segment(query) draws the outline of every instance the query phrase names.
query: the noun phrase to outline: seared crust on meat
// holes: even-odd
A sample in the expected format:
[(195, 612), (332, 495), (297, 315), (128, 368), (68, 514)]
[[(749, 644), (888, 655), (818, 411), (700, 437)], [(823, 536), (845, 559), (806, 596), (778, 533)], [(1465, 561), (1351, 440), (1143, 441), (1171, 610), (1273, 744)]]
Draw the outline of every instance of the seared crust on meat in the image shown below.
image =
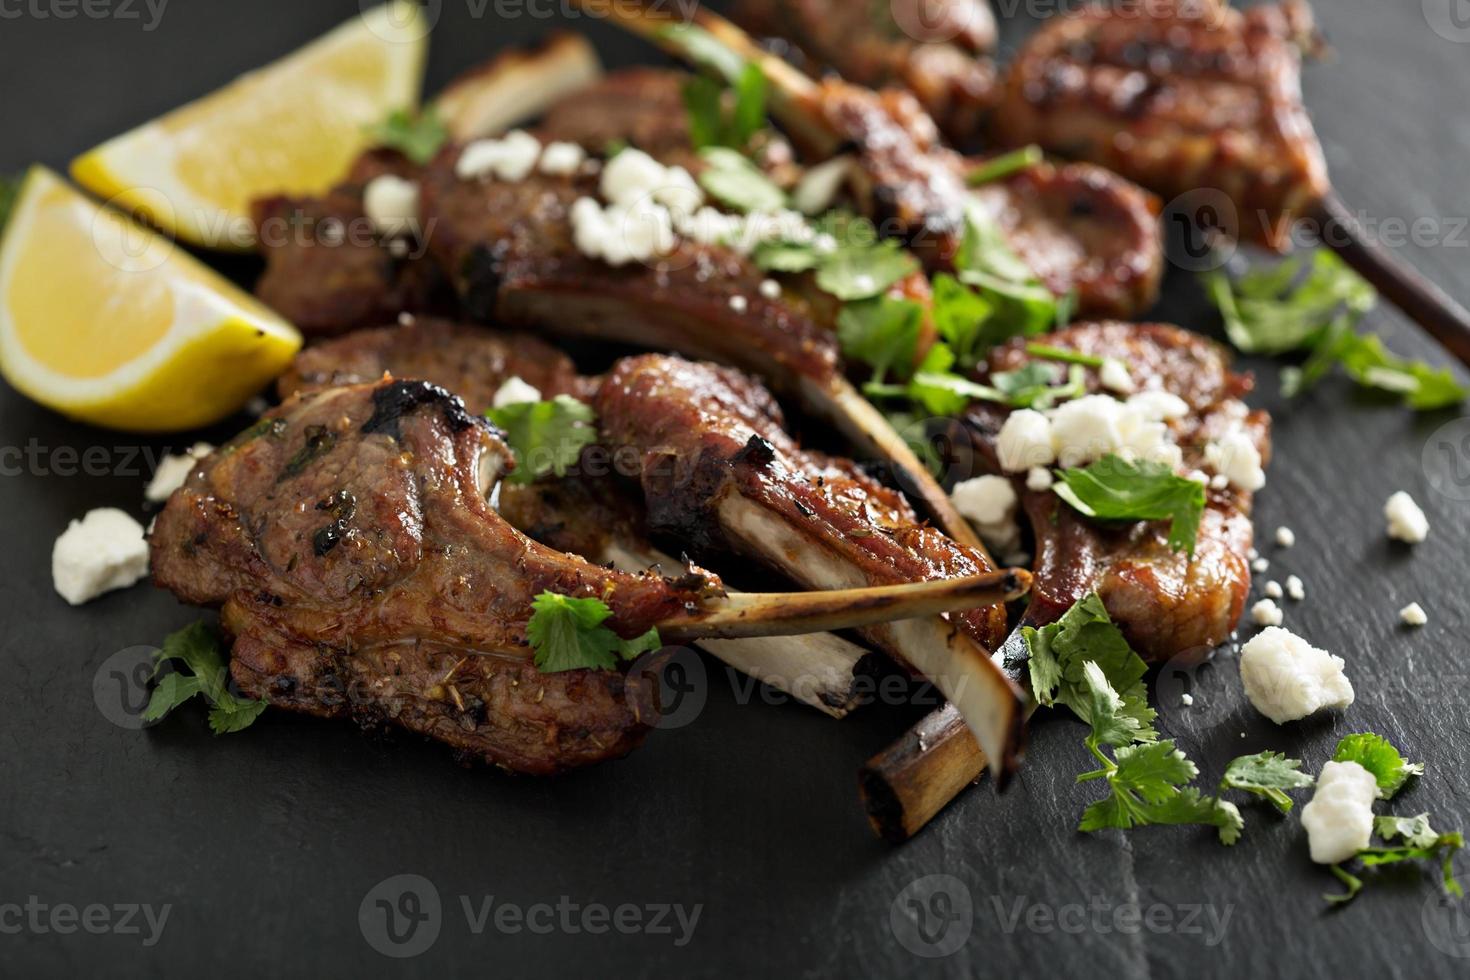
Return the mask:
[(1101, 4), (1052, 18), (1025, 43), (1005, 82), (1003, 103), (992, 119), (1003, 143), (1037, 143), (1056, 153), (1101, 164), (1169, 198), (1200, 188), (1219, 190), (1235, 204), (1241, 236), (1277, 248), (1283, 247), (1292, 221), (1322, 200), (1329, 189), (1325, 161), (1300, 94), (1300, 57), (1292, 36), (1300, 27), (1291, 16), (1243, 15), (1211, 0), (1160, 0), (1122, 10)]
[[(642, 484), (650, 527), (701, 547), (741, 551), (770, 562), (811, 588), (830, 588), (799, 555), (776, 564), (768, 548), (756, 549), (732, 531), (732, 519), (721, 508), (735, 496), (771, 514), (806, 545), (861, 579), (848, 585), (875, 585), (958, 577), (992, 570), (985, 556), (959, 545), (919, 520), (900, 494), (877, 483), (850, 461), (801, 449), (784, 430), (780, 409), (759, 382), (731, 369), (658, 354), (620, 360), (604, 381), (595, 402), (605, 440), (613, 452), (628, 446), (640, 455)], [(1004, 609), (995, 607), (951, 616), (951, 621), (988, 651), (994, 648), (1006, 631)], [(874, 643), (891, 650), (885, 626), (864, 631)]]
[[(1023, 473), (1013, 480), (1036, 539), (1035, 577), (1026, 621), (1038, 624), (1053, 621), (1089, 592), (1096, 591), (1135, 649), (1155, 663), (1179, 655), (1201, 657), (1228, 637), (1242, 613), (1250, 585), (1248, 553), (1252, 543), (1251, 494), (1233, 487), (1207, 490), (1207, 503), (1193, 556), (1169, 549), (1166, 522), (1107, 524), (1087, 520), (1052, 493), (1027, 490)], [(1250, 436), (1265, 460), (1269, 458), (1269, 418), (1264, 411), (1249, 411), (1240, 399), (1251, 389), (1251, 378), (1230, 372), (1228, 354), (1220, 345), (1177, 327), (1159, 324), (1086, 323), (1037, 339), (1067, 350), (1123, 360), (1140, 390), (1159, 389), (1176, 394), (1190, 406), (1190, 415), (1171, 424), (1174, 438), (1183, 450), (1185, 471), (1202, 466), (1204, 445), (1238, 424)], [(965, 417), (984, 458), (998, 471), (994, 443), (1008, 410), (990, 403), (976, 403)], [(1013, 370), (1030, 360), (1021, 341), (994, 350), (987, 371)], [(1087, 371), (1090, 390), (1101, 391), (1095, 371)]]
[(290, 370), (278, 380), (278, 392), (283, 399), (299, 391), (374, 381), (386, 375), (428, 381), (457, 394), (474, 414), (483, 414), (492, 404), (494, 396), (504, 382), (516, 376), (540, 391), (547, 400), (562, 393), (585, 399), (590, 390), (568, 357), (548, 344), (526, 334), (493, 332), (481, 327), (420, 316), (404, 325), (361, 330), (308, 348), (297, 356)]
[(461, 400), (426, 382), (385, 380), (297, 395), (201, 463), (159, 516), (150, 540), (155, 581), (188, 602), (221, 607), (221, 623), (235, 640), (232, 674), (245, 693), (294, 710), (390, 723), (439, 739), (470, 755), (517, 771), (550, 772), (622, 754), (637, 744), (652, 720), (637, 681), (614, 671), (582, 670), (544, 676), (534, 667), (525, 632), (533, 598), (543, 591), (602, 598), (614, 611), (607, 624), (622, 636), (634, 636), (703, 598), (713, 581), (696, 576), (673, 583), (654, 575), (626, 575), (538, 545), (510, 527), (486, 502), (482, 474), (510, 467), (510, 453), (487, 422), (466, 412)]
[(255, 201), (252, 210), (260, 250), (267, 265), (255, 288), (256, 296), (308, 335), (330, 335), (391, 322), (402, 312), (445, 311), (453, 306), (453, 295), (434, 263), (415, 256), (416, 244), (407, 254), (395, 256), (377, 237), (363, 211), (363, 188), (378, 175), (390, 174), (412, 180), (417, 175), (412, 164), (394, 151), (374, 150), (361, 155), (344, 182), (321, 197), (274, 196)]

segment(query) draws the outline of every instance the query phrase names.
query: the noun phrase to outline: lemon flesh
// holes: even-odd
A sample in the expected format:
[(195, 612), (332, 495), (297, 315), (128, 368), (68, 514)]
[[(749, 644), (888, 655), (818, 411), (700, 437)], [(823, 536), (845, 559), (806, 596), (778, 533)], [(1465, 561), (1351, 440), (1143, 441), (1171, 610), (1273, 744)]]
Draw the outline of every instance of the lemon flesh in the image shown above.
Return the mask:
[(73, 179), (102, 198), (139, 215), (165, 231), (195, 245), (237, 252), (254, 247), (254, 229), (249, 216), (251, 200), (270, 193), (316, 194), (339, 182), (368, 140), (364, 128), (381, 120), (392, 110), (418, 104), (427, 48), (428, 27), (420, 7), (404, 0), (371, 9), (305, 47), (210, 94), (88, 151), (70, 164)]
[(111, 428), (135, 431), (176, 431), (212, 423), (234, 412), (287, 367), (301, 345), (300, 333), (249, 295), (163, 237), (110, 209), (98, 206), (44, 167), (32, 168), (15, 200), (0, 248), (0, 372), (16, 388), (38, 402), (74, 418)]

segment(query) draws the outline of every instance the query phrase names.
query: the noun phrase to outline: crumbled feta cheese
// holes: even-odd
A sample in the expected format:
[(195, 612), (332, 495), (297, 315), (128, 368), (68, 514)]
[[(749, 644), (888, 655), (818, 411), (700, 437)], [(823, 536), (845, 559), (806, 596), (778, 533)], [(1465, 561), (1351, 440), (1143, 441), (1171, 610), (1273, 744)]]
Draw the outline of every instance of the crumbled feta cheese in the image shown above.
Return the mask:
[(1329, 761), (1324, 766), (1318, 778), (1313, 797), (1302, 810), (1301, 821), (1307, 832), (1311, 859), (1318, 864), (1335, 864), (1349, 859), (1369, 845), (1374, 827), (1373, 803), (1377, 796), (1377, 782), (1372, 773), (1358, 763)]
[(521, 130), (515, 130), (498, 139), (484, 139), (471, 142), (462, 151), (455, 165), (456, 176), (465, 180), (493, 177), (502, 181), (517, 182), (529, 175), (541, 153), (541, 144), (537, 138)]
[(1295, 535), (1293, 530), (1287, 526), (1277, 527), (1275, 534), (1276, 545), (1284, 549), (1293, 547), (1295, 543)]
[(1257, 625), (1271, 627), (1279, 627), (1283, 620), (1283, 612), (1271, 598), (1263, 598), (1255, 603), (1251, 609), (1252, 621)]
[(745, 296), (736, 294), (729, 297), (729, 306), (734, 312), (743, 313), (748, 309), (748, 302)]
[(1186, 474), (1186, 478), (1202, 485), (1208, 486), (1210, 479), (1209, 475), (1205, 473), (1201, 470), (1195, 469)]
[(1126, 403), (1131, 410), (1149, 421), (1167, 421), (1179, 419), (1187, 415), (1189, 410), (1186, 402), (1176, 395), (1162, 390), (1152, 389), (1131, 395)]
[(388, 173), (375, 178), (363, 189), (363, 211), (379, 234), (390, 238), (414, 233), (418, 223), (419, 186), (416, 182), (402, 179)]
[(1354, 702), (1354, 690), (1344, 671), (1344, 660), (1310, 645), (1307, 641), (1285, 629), (1273, 625), (1263, 630), (1243, 647), (1240, 659), (1241, 679), (1248, 698), (1260, 712), (1277, 724), (1304, 718), (1320, 710), (1346, 708)]
[(1049, 490), (1053, 486), (1054, 478), (1051, 471), (1047, 467), (1038, 466), (1030, 469), (1027, 474), (1026, 486), (1030, 490), (1036, 492), (1043, 492)]
[(538, 167), (541, 173), (556, 176), (568, 176), (576, 173), (586, 159), (586, 154), (582, 147), (575, 143), (556, 141), (547, 144), (542, 152)]
[(759, 284), (759, 292), (761, 296), (769, 300), (773, 300), (778, 299), (781, 295), (781, 288), (779, 283), (773, 279), (766, 278)]
[(518, 376), (513, 376), (502, 383), (492, 398), (492, 408), (501, 408), (514, 404), (538, 402), (543, 400), (542, 392), (534, 386), (528, 383)]
[(1278, 582), (1271, 580), (1266, 583), (1263, 590), (1266, 597), (1275, 600), (1282, 599), (1284, 594), (1282, 587)]
[(409, 327), (413, 325), (415, 321), (415, 315), (407, 311), (398, 313), (397, 321), (398, 325), (405, 327)]
[(1402, 622), (1407, 625), (1416, 627), (1426, 625), (1428, 621), (1426, 613), (1419, 603), (1413, 602), (1400, 610), (1399, 615)]
[(1057, 460), (1065, 467), (1081, 466), (1115, 451), (1123, 440), (1120, 425), (1124, 414), (1123, 403), (1107, 395), (1089, 395), (1064, 403), (1050, 413), (1053, 446)]
[(1056, 460), (1053, 441), (1053, 429), (1051, 421), (1040, 412), (1030, 409), (1021, 409), (1011, 413), (1006, 419), (997, 437), (997, 454), (1001, 468), (1008, 472), (1023, 472), (1035, 467), (1048, 466)]
[(1409, 494), (1403, 491), (1397, 491), (1386, 502), (1384, 513), (1388, 523), (1388, 534), (1390, 538), (1409, 543), (1420, 543), (1428, 537), (1429, 525), (1425, 514)]
[(1304, 583), (1297, 575), (1289, 575), (1285, 586), (1288, 597), (1295, 601), (1299, 601), (1303, 600), (1305, 596)]
[(1269, 560), (1263, 557), (1258, 557), (1251, 562), (1251, 567), (1254, 572), (1263, 573), (1269, 569), (1270, 564)]
[(52, 558), (53, 583), (56, 590), (71, 605), (80, 605), (108, 591), (133, 585), (147, 574), (149, 553), (142, 526), (128, 514), (115, 507), (90, 510), (80, 521), (73, 520), (55, 542)]
[(1181, 696), (1181, 701), (1184, 706), (1192, 706), (1195, 700), (1192, 694), (1188, 693), (1183, 693)]
[(960, 514), (970, 521), (983, 541), (997, 554), (1015, 550), (1020, 541), (1020, 529), (1015, 519), (1018, 498), (1008, 478), (987, 475), (958, 482), (951, 492), (951, 498)]
[(601, 259), (614, 266), (620, 266), (632, 261), (646, 262), (672, 251), (677, 243), (670, 214), (666, 208), (646, 198), (641, 199), (628, 206), (611, 206), (604, 210), (596, 201), (586, 197), (577, 199), (570, 210), (574, 242), (579, 250), (588, 257)]
[(1254, 547), (1250, 547), (1247, 552), (1247, 559), (1253, 561), (1259, 557), (1259, 551)]
[(1216, 490), (1225, 490), (1229, 485), (1229, 479), (1222, 474), (1216, 474), (1209, 480), (1209, 488)]
[(707, 245), (729, 245), (737, 248), (744, 237), (745, 225), (740, 216), (721, 212), (712, 207), (704, 206), (690, 214), (678, 216), (677, 226), (679, 233), (689, 239)]
[(1105, 358), (1099, 370), (1099, 382), (1104, 388), (1117, 392), (1126, 394), (1133, 393), (1136, 389), (1136, 385), (1127, 367), (1122, 361), (1115, 358)]
[(792, 203), (801, 212), (808, 215), (815, 215), (828, 211), (851, 171), (853, 161), (850, 156), (840, 156), (810, 168), (803, 176), (792, 193)]
[(166, 456), (159, 462), (151, 479), (145, 490), (145, 499), (151, 503), (161, 503), (167, 500), (184, 482), (192, 471), (197, 461), (213, 452), (214, 448), (210, 443), (198, 442), (187, 453)]
[(622, 151), (606, 163), (600, 179), (600, 191), (607, 202), (627, 207), (646, 199), (674, 208), (684, 214), (693, 215), (704, 201), (703, 191), (683, 167), (666, 167), (642, 151), (630, 148)]
[(1217, 440), (1206, 445), (1204, 456), (1206, 464), (1231, 484), (1245, 491), (1258, 491), (1266, 484), (1260, 453), (1245, 432), (1238, 428), (1233, 428)]
[(829, 254), (835, 252), (838, 246), (836, 238), (829, 233), (821, 233), (814, 238), (813, 245), (814, 249), (818, 252), (824, 254)]

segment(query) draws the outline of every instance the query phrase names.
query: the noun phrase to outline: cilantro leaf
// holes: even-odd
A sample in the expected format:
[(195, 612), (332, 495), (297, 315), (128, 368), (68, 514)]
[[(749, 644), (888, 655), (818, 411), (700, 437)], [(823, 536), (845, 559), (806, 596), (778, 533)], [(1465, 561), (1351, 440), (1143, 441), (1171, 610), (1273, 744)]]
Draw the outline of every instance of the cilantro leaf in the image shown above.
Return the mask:
[(368, 134), (378, 145), (396, 150), (412, 161), (421, 165), (427, 163), (449, 139), (448, 127), (433, 109), (427, 109), (417, 112), (405, 109), (392, 110), (384, 121), (368, 127)]
[(956, 354), (958, 361), (968, 367), (973, 367), (995, 342), (984, 328), (995, 309), (993, 304), (949, 274), (941, 273), (934, 277), (932, 284), (932, 300), (933, 318), (937, 332)]
[(1100, 368), (1104, 365), (1106, 359), (1100, 356), (1087, 354), (1077, 351), (1042, 343), (1027, 343), (1024, 350), (1033, 357), (1048, 361), (1054, 361), (1083, 367)]
[(705, 76), (693, 76), (684, 85), (681, 93), (686, 111), (691, 141), (697, 150), (720, 145), (742, 151), (765, 122), (766, 80), (758, 65), (746, 64), (732, 86), (733, 104), (727, 113), (724, 87), (718, 82)]
[(1038, 335), (1051, 327), (1057, 320), (1057, 298), (1041, 284), (1032, 271), (1011, 248), (1000, 225), (980, 208), (973, 206), (967, 209), (965, 232), (955, 258), (958, 280), (977, 288), (994, 310), (987, 324), (987, 334), (993, 344), (1012, 337)]
[(490, 410), (485, 414), (504, 434), (518, 464), (507, 478), (510, 482), (523, 484), (532, 482), (550, 472), (561, 477), (578, 459), (583, 448), (597, 439), (592, 408), (568, 395), (559, 395), (548, 401), (514, 403)]
[(757, 64), (747, 64), (733, 85), (735, 103), (731, 119), (730, 146), (743, 148), (764, 125), (766, 120), (767, 83), (765, 74)]
[[(157, 682), (142, 717), (145, 722), (156, 722), (196, 695), (203, 695), (210, 704), (209, 723), (215, 734), (233, 733), (248, 727), (265, 710), (266, 702), (237, 697), (229, 691), (226, 661), (218, 636), (212, 628), (201, 621), (170, 634), (154, 657), (153, 679)], [(178, 672), (162, 673), (170, 663), (179, 663), (190, 672), (186, 675)]]
[(1157, 713), (1149, 707), (1143, 679), (1147, 672), (1147, 665), (1130, 647), (1119, 629), (1113, 624), (1098, 594), (1091, 593), (1075, 604), (1055, 622), (1041, 628), (1023, 627), (1023, 636), (1030, 652), (1029, 665), (1033, 694), (1042, 705), (1064, 704), (1084, 721), (1088, 720), (1087, 705), (1092, 695), (1085, 685), (1084, 672), (1088, 663), (1093, 664), (1122, 701), (1121, 713), (1138, 722), (1132, 738), (1137, 741), (1150, 741), (1158, 737), (1151, 725)]
[(1070, 468), (1057, 471), (1059, 481), (1054, 488), (1058, 496), (1079, 512), (1089, 517), (1106, 520), (1170, 520), (1168, 544), (1172, 549), (1193, 553), (1206, 499), (1204, 486), (1196, 481), (1176, 475), (1169, 466), (1146, 460), (1134, 462), (1110, 454), (1084, 468)]
[(601, 600), (594, 597), (576, 598), (543, 591), (533, 599), (533, 612), (527, 624), (527, 635), (534, 652), (534, 662), (542, 672), (551, 673), (577, 669), (614, 669), (621, 659), (633, 659), (645, 652), (658, 649), (661, 645), (656, 627), (631, 640), (625, 640), (602, 623), (611, 616), (611, 609)]
[(1267, 751), (1236, 758), (1229, 763), (1220, 785), (1221, 789), (1237, 789), (1257, 794), (1270, 802), (1282, 813), (1289, 813), (1293, 807), (1293, 801), (1284, 791), (1312, 786), (1315, 780), (1309, 775), (1300, 771), (1301, 760), (1288, 758), (1280, 753)]
[(1099, 744), (1115, 746), (1128, 746), (1136, 740), (1143, 726), (1136, 716), (1127, 713), (1124, 701), (1111, 687), (1101, 669), (1095, 661), (1085, 661), (1082, 668), (1081, 687), (1084, 697), (1079, 697), (1070, 705), (1092, 729), (1092, 740)]
[(1464, 845), (1463, 835), (1459, 831), (1436, 835), (1426, 843), (1414, 843), (1393, 847), (1373, 847), (1362, 850), (1355, 856), (1366, 867), (1374, 867), (1420, 860), (1430, 861), (1438, 859), (1441, 865), (1442, 886), (1446, 892), (1457, 897), (1463, 897), (1463, 888), (1454, 876), (1453, 857)]
[(838, 248), (818, 266), (815, 277), (816, 285), (826, 292), (844, 301), (861, 300), (879, 296), (895, 284), (920, 270), (916, 257), (889, 240), (871, 245), (846, 245)]
[(968, 184), (973, 187), (1008, 177), (1041, 163), (1044, 157), (1041, 148), (1034, 143), (986, 160), (969, 172), (966, 178)]
[(1310, 346), (1319, 333), (1345, 309), (1355, 319), (1374, 305), (1377, 292), (1330, 250), (1315, 251), (1309, 270), (1303, 277), (1301, 259), (1288, 259), (1274, 268), (1249, 272), (1234, 282), (1221, 270), (1213, 270), (1205, 275), (1206, 292), (1220, 311), (1231, 343), (1245, 353), (1278, 354)]
[(1345, 870), (1341, 865), (1331, 865), (1330, 871), (1346, 886), (1347, 891), (1343, 893), (1327, 893), (1322, 896), (1330, 904), (1341, 905), (1350, 902), (1363, 889), (1363, 881)]
[(763, 241), (757, 245), (752, 254), (752, 261), (763, 271), (787, 273), (799, 273), (814, 269), (821, 263), (821, 257), (814, 247), (809, 243), (785, 241)]
[(1402, 817), (1391, 815), (1380, 815), (1375, 818), (1375, 832), (1384, 839), (1389, 841), (1401, 836), (1407, 844), (1417, 847), (1430, 847), (1442, 836), (1431, 827), (1427, 812), (1410, 817)]
[[(1087, 806), (1078, 828), (1084, 832), (1108, 828), (1128, 829), (1136, 826), (1198, 824), (1215, 827), (1222, 843), (1229, 845), (1237, 841), (1244, 824), (1237, 808), (1229, 802), (1201, 795), (1195, 787), (1187, 785), (1197, 774), (1197, 769), (1171, 741), (1165, 740), (1149, 744), (1119, 747), (1115, 751), (1116, 763), (1109, 762), (1099, 773), (1106, 779), (1111, 796)], [(1082, 778), (1092, 778), (1099, 774), (1088, 773)]]
[(679, 52), (681, 56), (716, 74), (729, 84), (736, 85), (747, 66), (745, 59), (714, 35), (703, 28), (687, 23), (675, 23), (657, 31), (656, 35), (659, 40)]
[(699, 152), (706, 165), (698, 175), (698, 181), (705, 191), (725, 205), (745, 213), (777, 210), (786, 204), (786, 195), (749, 159), (737, 151), (724, 146), (709, 146)]
[(837, 315), (837, 335), (844, 357), (872, 366), (875, 379), (881, 379), (891, 371), (900, 377), (907, 377), (912, 373), (918, 339), (922, 325), (923, 309), (917, 302), (884, 296), (845, 304)]
[(1357, 762), (1374, 775), (1379, 787), (1378, 796), (1382, 799), (1390, 799), (1401, 789), (1411, 776), (1421, 775), (1424, 770), (1423, 764), (1406, 762), (1397, 749), (1386, 739), (1374, 733), (1366, 732), (1347, 736), (1340, 740), (1334, 752), (1333, 761), (1350, 761)]
[(695, 149), (702, 149), (709, 146), (725, 145), (726, 123), (723, 104), (723, 87), (716, 81), (703, 75), (694, 75), (687, 80), (681, 90), (681, 97), (685, 107), (690, 140)]

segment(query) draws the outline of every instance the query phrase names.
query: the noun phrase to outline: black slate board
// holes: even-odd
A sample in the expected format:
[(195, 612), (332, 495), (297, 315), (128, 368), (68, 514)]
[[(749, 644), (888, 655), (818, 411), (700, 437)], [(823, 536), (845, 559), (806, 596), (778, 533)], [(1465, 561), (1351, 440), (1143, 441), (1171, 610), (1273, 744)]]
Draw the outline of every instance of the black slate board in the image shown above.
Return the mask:
[[(50, 545), (69, 519), (103, 504), (139, 510), (148, 453), (165, 443), (72, 425), (0, 387), (0, 513), (5, 516), (0, 666), (0, 972), (10, 977), (102, 973), (124, 976), (510, 975), (873, 975), (1464, 975), (1470, 956), (1465, 909), (1442, 903), (1428, 874), (1386, 875), (1347, 910), (1329, 914), (1318, 896), (1335, 883), (1309, 861), (1299, 824), (1250, 805), (1246, 838), (1231, 851), (1193, 828), (1079, 835), (1072, 828), (1091, 792), (1071, 779), (1086, 763), (1076, 725), (1058, 720), (1035, 725), (1027, 769), (1003, 798), (984, 787), (967, 794), (916, 840), (897, 850), (872, 839), (854, 800), (855, 766), (899, 732), (914, 712), (874, 710), (837, 725), (802, 707), (743, 704), (717, 671), (697, 723), (659, 734), (628, 760), (551, 782), (461, 770), (436, 746), (273, 713), (243, 736), (213, 739), (192, 711), (145, 733), (118, 726), (117, 652), (152, 643), (198, 614), (141, 585), (72, 611), (51, 591)], [(1418, 418), (1330, 383), (1288, 408), (1276, 395), (1276, 368), (1255, 363), (1261, 383), (1256, 403), (1275, 411), (1277, 456), (1257, 514), (1264, 537), (1285, 522), (1299, 539), (1291, 552), (1264, 546), (1274, 576), (1303, 575), (1308, 601), (1287, 605), (1287, 625), (1348, 659), (1359, 701), (1346, 716), (1278, 729), (1245, 706), (1228, 652), (1191, 679), (1168, 673), (1158, 685), (1165, 725), (1213, 780), (1233, 755), (1272, 747), (1302, 756), (1315, 771), (1341, 733), (1371, 729), (1392, 735), (1430, 771), (1396, 806), (1462, 825), (1468, 819), (1464, 644), (1470, 609), (1462, 579), (1470, 546), (1470, 423), (1451, 412)], [(1464, 162), (1470, 155), (1470, 34), (1447, 17), (1451, 1), (1322, 0), (1319, 13), (1340, 54), (1310, 72), (1305, 85), (1341, 193), (1375, 219), (1433, 217), (1440, 239), (1400, 251), (1461, 299), (1470, 299)], [(60, 169), (70, 155), (275, 57), (356, 12), (356, 3), (168, 4), (155, 30), (142, 3), (137, 18), (92, 19), (57, 1), (0, 20), (0, 170), (40, 160)], [(666, 934), (472, 930), (460, 897), (480, 903), (701, 906), (691, 941)], [(431, 88), (501, 45), (534, 39), (555, 26), (555, 5), (434, 2), (443, 11), (430, 72)], [(381, 935), (378, 885), (401, 873), (427, 878), (441, 900), (438, 937), (417, 957), (385, 958), (367, 940)], [(140, 934), (42, 931), (5, 903), (144, 904), (172, 906), (157, 943)], [(908, 910), (915, 880), (952, 875), (954, 921), (928, 945), (891, 923)], [(1381, 506), (1400, 487), (1422, 501), (1435, 527), (1431, 540), (1411, 552), (1385, 540)], [(1159, 318), (1216, 329), (1189, 276), (1174, 274)], [(1443, 362), (1448, 358), (1394, 313), (1369, 318), (1394, 349)], [(613, 66), (650, 59), (647, 50), (607, 27), (580, 20)], [(101, 447), (101, 476), (67, 475), (71, 451)], [(1412, 633), (1398, 625), (1396, 609), (1413, 599), (1427, 607), (1431, 625)], [(1119, 906), (1140, 908), (1142, 923), (1114, 916)], [(1192, 709), (1177, 703), (1184, 683), (1195, 684)]]

